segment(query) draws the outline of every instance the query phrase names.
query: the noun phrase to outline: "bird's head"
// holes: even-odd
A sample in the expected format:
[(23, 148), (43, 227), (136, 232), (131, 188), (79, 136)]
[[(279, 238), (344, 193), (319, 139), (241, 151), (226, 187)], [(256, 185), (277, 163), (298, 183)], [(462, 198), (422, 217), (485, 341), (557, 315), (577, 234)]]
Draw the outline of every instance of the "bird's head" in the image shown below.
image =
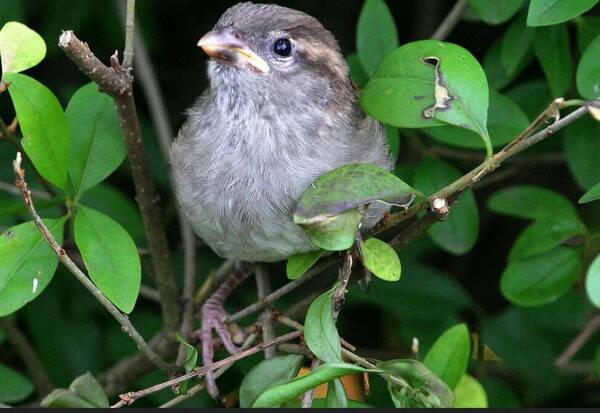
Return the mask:
[(318, 89), (322, 91), (316, 95), (321, 95), (326, 89), (333, 90), (341, 88), (347, 90), (351, 85), (348, 75), (348, 68), (335, 37), (315, 18), (299, 11), (272, 4), (256, 4), (245, 2), (233, 6), (224, 13), (211, 31), (201, 38), (198, 44), (211, 58), (209, 66), (209, 75), (211, 83), (223, 86), (228, 84), (237, 88), (254, 88), (268, 94), (272, 91), (280, 93), (294, 89), (296, 95), (313, 93)]

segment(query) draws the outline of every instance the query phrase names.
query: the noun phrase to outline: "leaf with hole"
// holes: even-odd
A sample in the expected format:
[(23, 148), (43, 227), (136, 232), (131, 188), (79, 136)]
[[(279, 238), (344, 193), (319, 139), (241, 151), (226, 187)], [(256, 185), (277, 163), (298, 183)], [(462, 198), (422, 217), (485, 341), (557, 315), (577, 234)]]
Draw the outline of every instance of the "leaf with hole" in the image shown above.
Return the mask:
[(141, 279), (141, 270), (140, 261), (135, 243), (123, 228), (117, 223), (106, 215), (92, 209), (80, 206), (75, 217), (74, 226), (75, 240), (93, 282), (108, 299), (123, 312), (129, 313), (133, 310), (138, 295)]
[[(244, 378), (241, 384), (239, 394), (241, 408), (250, 408), (259, 396), (267, 390), (286, 382), (296, 377), (300, 369), (304, 356), (292, 354), (282, 356), (278, 356), (271, 359), (263, 360), (252, 368)], [(279, 407), (279, 405), (275, 405), (271, 407)]]
[(433, 374), (442, 379), (451, 389), (455, 388), (467, 370), (471, 348), (470, 338), (468, 329), (465, 324), (460, 324), (450, 328), (439, 337), (428, 352), (422, 363), (431, 370)]
[(575, 248), (560, 246), (546, 253), (528, 257), (522, 260), (511, 261), (505, 269), (501, 277), (500, 285), (502, 294), (513, 304), (521, 306), (537, 306), (554, 302), (568, 292), (579, 276), (581, 268), (581, 251)]
[[(45, 289), (52, 279), (58, 264), (58, 260), (55, 254), (41, 235), (34, 223), (30, 221), (11, 228), (0, 235), (0, 317), (13, 313), (37, 297)], [(63, 242), (64, 219), (54, 220), (48, 220), (43, 221), (59, 244)]]
[(69, 170), (73, 185), (75, 194), (80, 194), (93, 187), (110, 175), (125, 159), (125, 148), (121, 135), (119, 123), (115, 107), (112, 98), (99, 91), (96, 83), (89, 83), (77, 91), (72, 97), (66, 110), (67, 123), (70, 131), (71, 141), (69, 160)]
[(356, 36), (357, 52), (363, 67), (368, 75), (372, 75), (375, 71), (384, 57), (398, 46), (398, 36), (396, 26), (392, 15), (384, 0), (366, 0), (361, 11), (358, 22)]
[(527, 22), (527, 26), (545, 26), (552, 25), (564, 22), (580, 15), (591, 9), (594, 5), (598, 3), (598, 0), (531, 0), (528, 11)]
[(12, 21), (6, 23), (0, 31), (0, 54), (3, 73), (15, 73), (24, 71), (37, 65), (43, 60), (46, 54), (46, 45), (42, 37), (37, 33), (22, 23)]
[(308, 309), (305, 320), (304, 329), (304, 337), (307, 345), (311, 352), (322, 361), (330, 363), (341, 362), (341, 347), (340, 338), (335, 323), (332, 306), (333, 298), (333, 294), (337, 285), (334, 288), (315, 299)]
[(59, 101), (50, 90), (40, 83), (32, 78), (22, 74), (12, 73), (7, 73), (3, 76), (5, 81), (10, 82), (9, 92), (13, 102), (23, 137), (22, 144), (26, 153), (33, 163), (39, 173), (46, 179), (61, 189), (67, 189), (68, 175), (67, 169), (69, 153), (69, 133), (65, 115)]
[(363, 244), (361, 250), (365, 267), (376, 276), (381, 279), (388, 281), (396, 281), (400, 279), (401, 273), (401, 265), (399, 257), (393, 248), (385, 242), (375, 238), (368, 238)]
[(309, 390), (340, 377), (350, 374), (370, 372), (378, 372), (378, 370), (369, 370), (356, 365), (344, 363), (328, 363), (323, 365), (306, 375), (292, 379), (284, 383), (268, 389), (259, 396), (252, 406), (253, 408), (268, 407), (275, 407), (292, 400)]

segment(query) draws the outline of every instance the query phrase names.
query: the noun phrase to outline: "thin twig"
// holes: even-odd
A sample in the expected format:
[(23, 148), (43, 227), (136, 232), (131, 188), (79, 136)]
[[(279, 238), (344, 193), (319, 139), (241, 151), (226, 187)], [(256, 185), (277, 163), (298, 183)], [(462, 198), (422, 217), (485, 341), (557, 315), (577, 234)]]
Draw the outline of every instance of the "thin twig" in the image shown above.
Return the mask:
[[(258, 265), (255, 271), (255, 275), (259, 300), (264, 299), (271, 291), (271, 286), (269, 274), (265, 266), (263, 265)], [(261, 326), (263, 342), (271, 341), (275, 336), (273, 325), (273, 317), (272, 306), (268, 306), (264, 310), (259, 319), (259, 322)], [(275, 357), (275, 347), (269, 347), (264, 351), (265, 359), (269, 359)]]
[(94, 56), (89, 47), (78, 39), (72, 31), (66, 31), (60, 36), (59, 46), (67, 55), (83, 72), (100, 86), (101, 90), (113, 97), (119, 117), (136, 191), (136, 199), (138, 203), (150, 249), (156, 284), (161, 297), (161, 307), (166, 331), (173, 335), (179, 328), (179, 306), (175, 276), (171, 266), (169, 250), (165, 229), (162, 220), (162, 214), (158, 205), (159, 197), (150, 174), (143, 144), (132, 88), (132, 79), (128, 70), (123, 70), (119, 65), (116, 55), (111, 58), (111, 68), (107, 67)]
[(461, 19), (466, 8), (468, 4), (468, 0), (458, 0), (445, 18), (435, 31), (431, 36), (431, 39), (438, 40), (445, 40), (452, 31), (456, 26)]
[[(2, 191), (15, 195), (20, 196), (20, 194), (19, 190), (14, 187), (14, 185), (2, 182), (0, 182), (0, 191)], [(47, 193), (42, 191), (34, 190), (36, 189), (31, 189), (30, 191), (32, 195), (36, 198), (47, 200), (51, 199), (51, 196)]]
[(600, 313), (591, 318), (586, 324), (580, 332), (560, 355), (556, 360), (555, 365), (558, 369), (566, 367), (575, 355), (589, 340), (600, 328)]
[(148, 285), (141, 284), (140, 286), (139, 295), (144, 298), (157, 304), (160, 304), (160, 295), (157, 290), (147, 286)]
[(167, 371), (171, 366), (159, 356), (151, 349), (131, 323), (128, 317), (120, 312), (102, 293), (89, 279), (70, 258), (65, 251), (58, 243), (38, 214), (34, 206), (25, 178), (25, 172), (21, 167), (22, 158), (19, 151), (14, 162), (15, 184), (20, 191), (26, 207), (39, 231), (42, 236), (51, 248), (58, 258), (67, 268), (118, 322), (121, 326), (123, 331), (133, 340), (141, 351), (159, 368)]
[(232, 364), (237, 361), (245, 358), (264, 350), (264, 348), (277, 345), (294, 339), (300, 337), (302, 332), (294, 331), (278, 337), (270, 342), (260, 343), (255, 346), (224, 359), (218, 361), (210, 365), (197, 368), (190, 372), (175, 378), (139, 391), (131, 392), (121, 395), (121, 401), (111, 407), (121, 407), (125, 405), (129, 405), (141, 398), (189, 380), (196, 378), (204, 377), (207, 372), (212, 372), (224, 367)]
[(135, 0), (127, 0), (127, 8), (125, 28), (125, 41), (124, 56), (123, 65), (126, 70), (132, 67), (134, 59), (135, 31)]
[(55, 386), (53, 384), (46, 369), (35, 350), (28, 339), (12, 319), (5, 317), (0, 319), (0, 325), (5, 332), (8, 340), (17, 352), (25, 365), (30, 376), (35, 386), (38, 397), (43, 397), (53, 390)]

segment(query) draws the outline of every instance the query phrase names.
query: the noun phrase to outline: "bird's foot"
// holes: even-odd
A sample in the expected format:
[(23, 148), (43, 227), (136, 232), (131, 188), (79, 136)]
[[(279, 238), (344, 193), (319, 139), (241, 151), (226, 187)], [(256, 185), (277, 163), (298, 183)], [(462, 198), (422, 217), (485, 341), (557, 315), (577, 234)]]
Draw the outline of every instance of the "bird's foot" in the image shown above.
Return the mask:
[[(224, 320), (227, 314), (224, 308), (224, 302), (233, 289), (252, 273), (253, 267), (246, 263), (242, 263), (219, 287), (209, 298), (202, 307), (201, 312), (201, 325), (200, 336), (202, 343), (202, 361), (204, 366), (208, 366), (212, 364), (214, 355), (213, 338), (213, 330), (216, 332), (226, 350), (231, 354), (235, 354), (239, 352), (241, 348), (234, 344), (230, 330)], [(215, 380), (214, 371), (206, 372), (205, 379), (206, 387), (209, 394), (215, 401), (220, 401), (220, 396), (218, 388)]]

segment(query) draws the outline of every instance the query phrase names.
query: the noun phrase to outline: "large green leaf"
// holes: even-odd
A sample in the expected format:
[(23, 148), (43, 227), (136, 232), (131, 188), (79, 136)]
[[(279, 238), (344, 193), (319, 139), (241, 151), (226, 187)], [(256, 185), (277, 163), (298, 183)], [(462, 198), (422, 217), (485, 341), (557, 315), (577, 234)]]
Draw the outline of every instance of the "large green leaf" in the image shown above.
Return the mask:
[(315, 299), (308, 309), (305, 320), (304, 329), (304, 335), (306, 343), (312, 353), (324, 362), (333, 363), (341, 361), (341, 348), (340, 339), (333, 316), (332, 297), (336, 287)]
[(587, 48), (582, 56), (577, 69), (576, 79), (578, 92), (584, 97), (588, 99), (594, 99), (600, 97), (600, 35), (598, 35)]
[(274, 387), (270, 388), (261, 394), (254, 403), (252, 407), (256, 408), (273, 407), (281, 405), (281, 404), (294, 399), (309, 390), (321, 384), (326, 383), (342, 376), (350, 374), (369, 372), (372, 371), (355, 365), (344, 363), (328, 363), (319, 367), (307, 375), (301, 376)]
[(22, 23), (13, 21), (5, 24), (0, 31), (0, 52), (2, 68), (3, 73), (15, 73), (23, 71), (35, 66), (43, 60), (46, 54), (46, 45), (42, 37), (37, 33)]
[(488, 199), (488, 207), (494, 212), (500, 214), (513, 216), (525, 219), (538, 220), (548, 220), (563, 219), (569, 221), (579, 220), (576, 210), (569, 200), (559, 193), (544, 188), (533, 186), (514, 186), (497, 192)]
[(600, 124), (599, 122), (590, 117), (585, 117), (570, 125), (564, 130), (565, 136), (563, 142), (568, 167), (576, 182), (582, 189), (587, 190), (591, 188), (600, 181), (600, 168), (597, 167), (597, 162), (600, 157)]
[(525, 21), (525, 15), (522, 14), (514, 20), (505, 33), (502, 40), (501, 53), (502, 63), (508, 75), (510, 75), (517, 71), (529, 54), (530, 49), (534, 41), (535, 35), (535, 30), (526, 26)]
[(586, 281), (586, 291), (588, 296), (592, 302), (596, 307), (600, 307), (600, 256), (597, 256), (592, 263), (589, 268), (587, 272)]
[(92, 209), (80, 206), (77, 211), (74, 224), (74, 230), (75, 240), (83, 258), (91, 279), (104, 295), (123, 312), (130, 313), (133, 309), (138, 295), (141, 279), (141, 267), (136, 245), (124, 229), (112, 219), (103, 214)]
[(502, 61), (502, 49), (503, 39), (502, 37), (493, 42), (492, 44), (487, 50), (484, 58), (483, 65), (490, 87), (497, 90), (501, 90), (511, 83), (531, 62), (533, 59), (533, 54), (527, 54), (524, 59), (521, 60), (517, 68), (511, 73), (507, 72)]
[(588, 191), (580, 198), (579, 203), (582, 204), (588, 203), (600, 199), (600, 183), (599, 183), (594, 186)]
[(332, 217), (323, 222), (303, 226), (304, 231), (313, 245), (327, 251), (342, 251), (351, 248), (356, 238), (358, 231), (360, 222), (363, 216), (357, 209), (352, 209)]
[(504, 271), (501, 278), (501, 291), (508, 300), (517, 305), (524, 306), (537, 306), (553, 302), (567, 293), (579, 276), (581, 268), (581, 251), (574, 248), (559, 246), (549, 252), (535, 256), (530, 256), (523, 259), (510, 262)]
[(410, 387), (399, 387), (389, 380), (388, 381), (389, 389), (392, 400), (397, 408), (404, 408), (425, 407), (429, 408), (450, 407), (453, 405), (454, 398), (452, 391), (446, 384), (423, 364), (416, 360), (408, 359), (400, 359), (378, 363), (376, 367), (383, 370), (387, 373), (397, 378), (403, 379)]
[[(304, 357), (301, 355), (287, 354), (289, 355), (279, 356), (261, 362), (253, 367), (244, 378), (241, 384), (239, 392), (240, 404), (240, 408), (248, 408), (252, 406), (258, 397), (268, 389), (281, 384), (297, 376), (299, 370)], [(279, 407), (277, 405), (272, 407)]]
[(400, 260), (395, 250), (386, 243), (376, 238), (370, 238), (362, 244), (362, 254), (366, 268), (377, 277), (387, 281), (396, 281), (400, 279), (401, 271), (401, 265)]
[(23, 148), (41, 175), (62, 190), (67, 188), (68, 175), (67, 171), (69, 148), (69, 133), (64, 112), (59, 102), (52, 92), (43, 85), (32, 78), (22, 74), (12, 73), (5, 73), (4, 80), (11, 83), (9, 90), (15, 109), (23, 136)]
[(487, 396), (484, 388), (475, 378), (465, 373), (454, 390), (455, 397), (454, 408), (488, 408), (488, 403)]
[(434, 374), (442, 379), (451, 389), (455, 388), (465, 373), (467, 368), (470, 354), (470, 338), (468, 329), (465, 324), (460, 324), (450, 328), (439, 337), (427, 354), (423, 362)]
[(305, 225), (323, 222), (345, 211), (368, 204), (377, 200), (392, 204), (407, 205), (418, 193), (400, 179), (384, 169), (371, 164), (348, 164), (326, 173), (317, 179), (303, 194), (294, 211), (294, 220), (296, 224)]
[(532, 26), (544, 26), (551, 25), (567, 21), (584, 13), (593, 7), (599, 0), (531, 0), (529, 7), (527, 19), (527, 25)]
[(387, 55), (361, 94), (361, 103), (367, 113), (384, 123), (399, 127), (416, 128), (438, 126), (446, 123), (472, 130), (479, 134), (484, 140), (488, 138), (487, 125), (487, 114), (489, 94), (487, 81), (483, 70), (475, 58), (466, 50), (454, 44), (428, 40), (423, 40), (404, 45)]
[(517, 13), (522, 7), (524, 3), (524, 0), (470, 0), (469, 2), (471, 6), (484, 22), (494, 25), (501, 24), (507, 21)]
[(567, 26), (563, 25), (544, 27), (537, 30), (534, 43), (534, 50), (548, 81), (552, 93), (555, 97), (559, 97), (569, 90), (572, 83), (573, 73), (573, 63), (569, 36)]
[(394, 20), (384, 0), (366, 0), (359, 17), (356, 34), (357, 52), (363, 67), (368, 75), (372, 75), (375, 71), (386, 54), (395, 49), (398, 45), (398, 36)]
[(317, 250), (301, 254), (294, 255), (287, 260), (286, 267), (286, 273), (288, 278), (292, 280), (298, 278), (307, 272), (326, 252), (321, 250)]
[(576, 235), (584, 235), (586, 232), (586, 228), (580, 220), (555, 219), (547, 220), (546, 219), (536, 221), (531, 224), (523, 231), (515, 242), (511, 249), (509, 257), (509, 261), (524, 259), (531, 256), (542, 254), (547, 252)]
[[(527, 116), (519, 106), (508, 97), (494, 90), (490, 90), (490, 104), (488, 112), (488, 127), (491, 141), (494, 146), (500, 146), (506, 144), (515, 138), (530, 124)], [(424, 129), (424, 132), (430, 137), (438, 141), (452, 146), (475, 149), (481, 149), (485, 148), (485, 144), (477, 134), (469, 130), (453, 126), (442, 128), (437, 127)]]
[[(461, 197), (451, 208), (446, 221), (436, 223), (428, 230), (428, 234), (438, 246), (453, 254), (460, 255), (466, 253), (475, 245), (479, 230), (479, 215), (476, 202), (472, 191), (467, 191)], [(417, 167), (413, 182), (414, 186), (428, 194), (432, 194), (460, 177), (462, 174), (450, 164), (441, 160), (430, 158), (424, 158)]]
[[(58, 263), (57, 257), (37, 230), (35, 224), (31, 221), (14, 227), (0, 235), (0, 317), (13, 313), (38, 296), (46, 287), (53, 277)], [(45, 224), (54, 236), (58, 244), (62, 243), (64, 224), (64, 219), (58, 220), (44, 220)]]
[(118, 118), (113, 101), (109, 96), (99, 91), (96, 83), (89, 83), (78, 90), (72, 97), (66, 110), (67, 123), (70, 130), (71, 141), (69, 163), (69, 169), (75, 193), (79, 194), (101, 182), (117, 168), (123, 161), (125, 157), (125, 148), (121, 136)]
[(34, 387), (30, 380), (19, 373), (0, 363), (0, 403), (14, 403), (22, 401), (31, 395), (34, 391)]

